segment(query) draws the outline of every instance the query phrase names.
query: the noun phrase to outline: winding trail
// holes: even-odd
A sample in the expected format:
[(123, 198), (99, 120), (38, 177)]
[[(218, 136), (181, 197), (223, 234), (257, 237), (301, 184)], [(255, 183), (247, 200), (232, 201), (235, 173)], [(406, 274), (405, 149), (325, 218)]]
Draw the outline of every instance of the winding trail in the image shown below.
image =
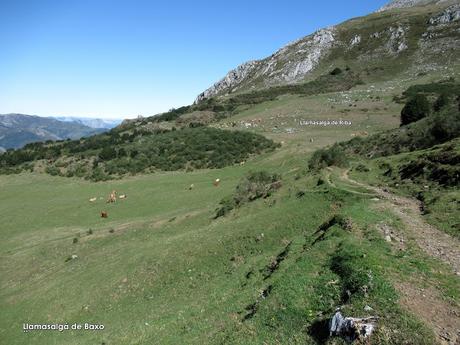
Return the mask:
[(421, 203), (413, 199), (396, 195), (383, 188), (368, 185), (351, 179), (348, 175), (348, 170), (344, 170), (340, 178), (347, 182), (371, 190), (381, 198), (390, 202), (388, 204), (391, 209), (401, 220), (414, 239), (418, 246), (428, 254), (439, 259), (450, 266), (456, 275), (460, 275), (460, 241), (444, 232), (437, 229), (425, 221), (421, 213)]
[[(385, 206), (401, 219), (407, 231), (416, 243), (425, 253), (442, 261), (450, 267), (455, 275), (460, 276), (460, 241), (437, 229), (425, 221), (421, 213), (421, 203), (416, 200), (396, 195), (383, 188), (368, 185), (350, 178), (347, 170), (343, 170), (340, 176), (341, 180), (349, 184), (365, 188), (373, 192), (379, 197), (386, 201)], [(404, 282), (396, 282), (395, 286), (401, 295), (400, 304), (424, 321), (426, 325), (432, 328), (436, 335), (440, 344), (445, 345), (460, 345), (460, 307), (444, 300), (436, 286), (422, 287), (416, 282), (408, 280)]]

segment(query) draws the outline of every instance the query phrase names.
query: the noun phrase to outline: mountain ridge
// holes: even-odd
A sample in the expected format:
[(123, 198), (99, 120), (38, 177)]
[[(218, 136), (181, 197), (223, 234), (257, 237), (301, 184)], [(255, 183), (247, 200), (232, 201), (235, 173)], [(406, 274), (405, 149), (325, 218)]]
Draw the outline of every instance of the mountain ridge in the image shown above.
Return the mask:
[[(446, 36), (440, 26), (453, 23), (460, 20), (460, 9), (456, 1), (448, 0), (394, 0), (375, 12), (363, 17), (351, 19), (340, 24), (318, 30), (309, 35), (289, 43), (268, 57), (243, 63), (227, 73), (223, 78), (212, 85), (196, 97), (195, 104), (207, 99), (236, 92), (245, 92), (260, 88), (303, 82), (315, 77), (320, 72), (337, 64), (352, 64), (358, 60), (374, 60), (384, 57), (389, 60), (401, 60), (395, 65), (402, 64), (410, 53), (410, 58), (417, 61), (413, 65), (419, 69), (442, 63), (434, 55), (426, 51), (426, 41), (431, 40), (428, 45), (430, 50), (443, 50), (446, 44), (443, 40), (445, 36), (455, 37), (458, 33), (453, 27)], [(458, 42), (455, 38), (446, 45), (458, 49)], [(416, 7), (417, 12), (411, 11), (406, 17), (403, 12), (413, 10), (407, 7)], [(393, 11), (391, 15), (386, 11), (399, 8), (397, 14)], [(366, 61), (376, 65), (375, 61)], [(443, 18), (439, 22), (436, 18)]]
[(29, 143), (41, 141), (71, 139), (78, 139), (84, 136), (88, 136), (104, 132), (107, 129), (99, 128), (92, 128), (77, 122), (67, 122), (61, 121), (55, 118), (47, 117), (42, 117), (35, 115), (31, 115), (13, 113), (9, 114), (0, 114), (0, 147), (3, 151), (10, 148), (19, 148)]

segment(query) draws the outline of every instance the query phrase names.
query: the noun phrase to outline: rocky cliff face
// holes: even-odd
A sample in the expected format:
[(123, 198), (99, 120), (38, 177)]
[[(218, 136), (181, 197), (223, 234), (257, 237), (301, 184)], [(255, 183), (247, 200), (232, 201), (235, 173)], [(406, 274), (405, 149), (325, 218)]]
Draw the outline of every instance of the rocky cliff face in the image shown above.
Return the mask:
[[(457, 57), (460, 39), (460, 5), (457, 0), (394, 0), (375, 13), (367, 17), (357, 18), (336, 26), (323, 29), (287, 45), (265, 59), (245, 63), (229, 72), (224, 78), (196, 97), (195, 104), (209, 98), (229, 94), (235, 92), (244, 92), (272, 86), (302, 82), (308, 79), (317, 71), (323, 73), (329, 69), (345, 64), (354, 65), (356, 70), (382, 68), (381, 64), (390, 61), (390, 66), (400, 66), (406, 64), (418, 73), (437, 68), (445, 61)], [(403, 11), (397, 11), (390, 16), (379, 13), (388, 10), (428, 4), (436, 5), (421, 11), (415, 21), (412, 16), (405, 16)], [(434, 55), (447, 51), (449, 56), (445, 55), (442, 61)]]
[(326, 56), (334, 44), (335, 39), (334, 34), (334, 27), (324, 29), (320, 30), (311, 35), (291, 43), (282, 48), (266, 59), (248, 62), (243, 64), (231, 71), (221, 80), (216, 83), (198, 96), (195, 102), (199, 102), (214, 95), (236, 91), (243, 86), (250, 86), (250, 81), (258, 79), (263, 81), (264, 86), (295, 82), (301, 80), (316, 67), (323, 57)]

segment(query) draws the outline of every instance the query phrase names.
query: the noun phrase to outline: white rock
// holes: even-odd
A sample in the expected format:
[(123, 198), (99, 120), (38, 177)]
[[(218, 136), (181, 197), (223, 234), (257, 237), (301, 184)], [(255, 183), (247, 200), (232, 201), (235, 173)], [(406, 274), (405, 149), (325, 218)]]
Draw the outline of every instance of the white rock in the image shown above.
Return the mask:
[(435, 25), (448, 24), (454, 21), (456, 21), (460, 20), (460, 4), (456, 4), (447, 8), (442, 12), (434, 17), (430, 18), (429, 22), (431, 25)]
[(361, 41), (361, 36), (359, 35), (355, 35), (350, 42), (350, 46), (354, 46), (360, 43)]

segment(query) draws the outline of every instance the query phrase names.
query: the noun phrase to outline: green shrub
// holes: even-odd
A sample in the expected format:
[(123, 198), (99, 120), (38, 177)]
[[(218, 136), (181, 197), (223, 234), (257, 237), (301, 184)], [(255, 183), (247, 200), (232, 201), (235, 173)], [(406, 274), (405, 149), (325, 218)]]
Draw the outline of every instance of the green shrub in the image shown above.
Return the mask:
[(281, 176), (278, 174), (271, 174), (265, 171), (260, 171), (256, 172), (251, 172), (240, 181), (235, 190), (232, 196), (224, 198), (220, 203), (220, 207), (216, 211), (215, 219), (226, 215), (232, 210), (245, 204), (261, 198), (266, 198), (281, 187)]
[(338, 68), (336, 68), (330, 72), (330, 75), (339, 75), (343, 73), (342, 69), (341, 69), (337, 67)]
[(361, 172), (368, 172), (370, 171), (368, 167), (363, 164), (358, 164), (355, 168), (356, 171)]
[(430, 104), (426, 96), (422, 94), (418, 94), (412, 98), (408, 101), (404, 107), (401, 112), (401, 125), (406, 125), (419, 120), (429, 115), (430, 111)]
[(49, 166), (45, 168), (45, 172), (53, 176), (55, 176), (60, 175), (60, 171), (59, 168), (58, 168), (54, 166)]
[(448, 94), (444, 93), (442, 93), (437, 99), (434, 104), (433, 107), (433, 108), (435, 112), (439, 112), (441, 110), (450, 103), (450, 98)]
[(308, 166), (310, 170), (317, 171), (329, 166), (333, 166), (344, 167), (348, 166), (348, 159), (345, 153), (338, 144), (334, 144), (331, 148), (325, 149), (320, 149), (314, 152), (312, 156), (309, 161)]

